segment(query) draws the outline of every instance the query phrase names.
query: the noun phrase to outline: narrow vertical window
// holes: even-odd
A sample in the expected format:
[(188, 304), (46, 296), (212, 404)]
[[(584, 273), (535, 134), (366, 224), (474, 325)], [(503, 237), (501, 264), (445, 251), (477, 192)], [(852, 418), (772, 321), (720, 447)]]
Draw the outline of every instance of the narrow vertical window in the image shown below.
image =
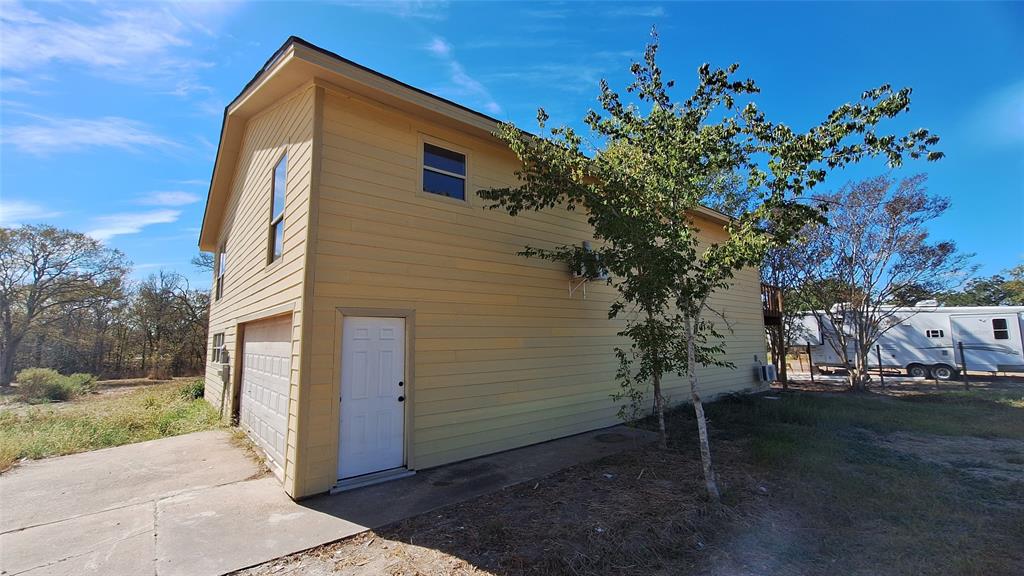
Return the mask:
[(223, 243), (216, 255), (215, 267), (216, 271), (215, 282), (215, 300), (220, 300), (223, 294), (224, 282), (224, 278), (226, 270), (226, 261), (227, 257), (226, 252), (226, 243)]
[(272, 192), (272, 206), (270, 224), (269, 249), (269, 261), (273, 262), (282, 255), (283, 249), (284, 215), (285, 209), (285, 199), (287, 183), (287, 153), (278, 162), (273, 171)]

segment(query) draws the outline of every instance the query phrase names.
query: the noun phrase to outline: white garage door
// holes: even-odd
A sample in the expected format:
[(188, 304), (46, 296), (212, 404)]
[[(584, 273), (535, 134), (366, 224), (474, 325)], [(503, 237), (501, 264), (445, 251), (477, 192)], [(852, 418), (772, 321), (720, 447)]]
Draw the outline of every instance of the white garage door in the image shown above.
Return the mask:
[(292, 321), (289, 317), (258, 322), (245, 325), (244, 332), (240, 410), (240, 423), (249, 435), (266, 453), (270, 467), (278, 477), (282, 479), (285, 459), (289, 400)]

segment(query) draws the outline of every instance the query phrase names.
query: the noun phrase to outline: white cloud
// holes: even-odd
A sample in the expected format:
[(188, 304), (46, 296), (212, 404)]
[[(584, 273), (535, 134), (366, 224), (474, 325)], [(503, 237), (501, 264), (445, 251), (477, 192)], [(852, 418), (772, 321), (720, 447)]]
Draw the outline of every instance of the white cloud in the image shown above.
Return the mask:
[(654, 5), (650, 5), (620, 4), (619, 7), (604, 12), (604, 16), (613, 18), (630, 17), (655, 18), (664, 16), (666, 13), (662, 6)]
[(37, 74), (53, 63), (79, 65), (107, 79), (123, 83), (140, 84), (159, 92), (181, 95), (210, 90), (199, 81), (198, 72), (212, 64), (181, 54), (192, 45), (190, 37), (198, 33), (209, 34), (235, 3), (198, 2), (129, 4), (104, 4), (103, 8), (83, 10), (74, 5), (47, 4), (47, 11), (61, 15), (44, 15), (17, 2), (5, 2), (0, 18), (0, 30), (3, 38), (0, 53), (0, 67), (8, 74), (15, 72), (25, 75)]
[(63, 151), (73, 151), (91, 147), (110, 147), (133, 151), (144, 147), (157, 148), (175, 148), (177, 144), (152, 132), (143, 123), (120, 117), (107, 117), (92, 119), (61, 118), (33, 115), (37, 123), (6, 127), (3, 133), (3, 142), (12, 145), (24, 152), (35, 154), (44, 154)]
[(93, 218), (94, 229), (86, 233), (97, 240), (106, 241), (116, 236), (139, 233), (145, 227), (155, 224), (173, 223), (182, 215), (180, 210), (163, 209), (145, 212), (121, 213)]
[(60, 216), (60, 212), (49, 209), (39, 204), (17, 200), (0, 199), (0, 226), (5, 226), (10, 227)]
[(339, 0), (335, 3), (345, 6), (407, 19), (444, 20), (447, 16), (448, 0)]
[(426, 49), (438, 57), (449, 57), (451, 52), (451, 46), (447, 41), (440, 37), (436, 37), (427, 45)]
[(4, 74), (0, 79), (0, 92), (10, 93), (17, 92), (33, 95), (40, 95), (46, 93), (37, 88), (34, 84), (23, 78), (16, 77), (9, 74)]
[(1005, 87), (986, 97), (969, 117), (970, 126), (977, 140), (998, 146), (1024, 143), (1024, 79)]
[(193, 204), (201, 200), (200, 196), (193, 193), (181, 191), (160, 191), (149, 193), (139, 198), (136, 203), (143, 205), (175, 207)]
[(491, 95), (488, 89), (480, 82), (471, 76), (466, 71), (464, 67), (454, 56), (452, 46), (443, 38), (435, 36), (425, 48), (444, 62), (448, 68), (450, 85), (441, 90), (451, 97), (456, 98), (466, 98), (476, 101), (488, 114), (497, 115), (502, 113), (502, 108)]
[(175, 180), (171, 182), (182, 185), (191, 186), (201, 186), (205, 187), (209, 185), (209, 181), (201, 179), (185, 179), (181, 180)]

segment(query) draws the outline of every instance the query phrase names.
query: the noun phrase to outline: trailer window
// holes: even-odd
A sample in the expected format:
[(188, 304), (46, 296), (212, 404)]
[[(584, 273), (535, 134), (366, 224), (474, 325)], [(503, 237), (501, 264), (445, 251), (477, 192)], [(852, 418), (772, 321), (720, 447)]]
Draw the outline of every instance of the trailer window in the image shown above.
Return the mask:
[(1009, 334), (1007, 320), (1003, 318), (996, 318), (992, 320), (994, 336), (995, 340), (1009, 340)]
[(931, 338), (940, 338), (944, 337), (944, 331), (940, 329), (937, 330), (933, 329), (931, 330), (926, 330), (926, 337)]

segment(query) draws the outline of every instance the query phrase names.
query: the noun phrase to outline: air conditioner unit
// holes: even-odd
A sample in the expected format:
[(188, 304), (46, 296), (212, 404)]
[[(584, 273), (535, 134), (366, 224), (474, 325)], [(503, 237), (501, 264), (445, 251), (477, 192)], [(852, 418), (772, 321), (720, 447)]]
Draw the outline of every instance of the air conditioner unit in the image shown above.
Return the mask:
[[(595, 273), (586, 271), (581, 268), (574, 268), (571, 272), (573, 278), (586, 281), (606, 281), (609, 277), (609, 273), (605, 268), (601, 267)], [(590, 241), (584, 241), (581, 246), (585, 252), (592, 253), (593, 251)]]
[(776, 367), (772, 364), (760, 364), (756, 366), (757, 377), (761, 383), (771, 383), (777, 380), (777, 374)]

